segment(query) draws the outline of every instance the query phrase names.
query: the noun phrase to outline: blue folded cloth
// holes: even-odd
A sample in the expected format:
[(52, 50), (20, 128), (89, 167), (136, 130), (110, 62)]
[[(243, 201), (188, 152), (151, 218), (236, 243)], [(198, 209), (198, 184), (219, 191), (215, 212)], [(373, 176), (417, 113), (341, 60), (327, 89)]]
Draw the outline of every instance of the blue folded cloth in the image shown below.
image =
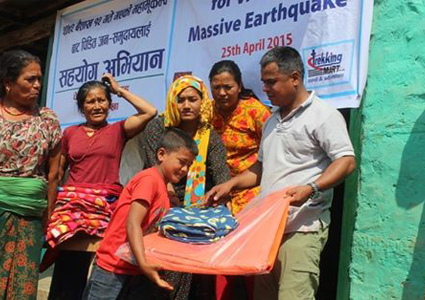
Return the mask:
[(219, 207), (203, 209), (197, 208), (185, 208), (177, 207), (171, 208), (167, 214), (161, 219), (159, 226), (160, 231), (165, 237), (182, 242), (194, 244), (208, 244), (217, 241), (228, 234), (238, 226), (238, 221), (232, 216), (230, 211), (224, 206), (220, 205)]

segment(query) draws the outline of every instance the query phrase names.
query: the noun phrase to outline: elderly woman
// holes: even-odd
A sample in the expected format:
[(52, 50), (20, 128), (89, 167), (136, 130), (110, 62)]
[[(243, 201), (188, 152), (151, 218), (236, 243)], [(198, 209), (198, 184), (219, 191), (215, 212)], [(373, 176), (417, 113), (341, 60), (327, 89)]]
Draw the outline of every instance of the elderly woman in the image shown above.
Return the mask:
[(42, 222), (43, 215), (48, 217), (56, 197), (57, 177), (59, 163), (61, 131), (57, 117), (50, 109), (37, 107), (37, 100), (41, 91), (41, 76), (40, 59), (24, 51), (16, 50), (4, 53), (0, 58), (0, 299), (36, 299), (40, 256), (43, 229)]
[[(202, 80), (194, 76), (186, 75), (175, 80), (172, 84), (168, 93), (165, 113), (153, 120), (147, 125), (142, 137), (142, 149), (144, 154), (145, 168), (154, 166), (156, 159), (155, 155), (159, 140), (166, 128), (176, 127), (184, 131), (194, 138), (198, 145), (199, 154), (190, 168), (188, 175), (177, 184), (169, 186), (169, 191), (174, 197), (174, 205), (188, 206), (201, 204), (205, 193), (215, 185), (230, 179), (230, 171), (226, 163), (226, 150), (220, 137), (210, 125), (212, 117), (212, 103), (208, 95), (207, 88)], [(166, 272), (165, 280), (174, 286), (174, 291), (170, 293), (166, 291), (156, 290), (151, 299), (188, 299), (192, 275), (173, 272)]]
[[(227, 149), (227, 162), (232, 173), (232, 177), (242, 173), (257, 161), (259, 147), (262, 135), (262, 130), (263, 124), (271, 114), (269, 108), (262, 104), (251, 90), (245, 88), (243, 84), (241, 72), (238, 66), (234, 61), (228, 60), (225, 60), (215, 63), (210, 71), (209, 77), (211, 89), (214, 100), (214, 105), (213, 126), (220, 135)], [(231, 209), (233, 214), (237, 214), (249, 201), (257, 195), (259, 191), (259, 186), (251, 189), (243, 190), (232, 193), (231, 202)], [(217, 276), (216, 289), (217, 299), (233, 299), (232, 291), (232, 287), (235, 283), (236, 277), (231, 277)], [(252, 287), (252, 284), (247, 282), (249, 291)]]
[[(77, 103), (78, 109), (85, 117), (86, 121), (82, 124), (66, 128), (63, 135), (61, 152), (60, 173), (64, 174), (69, 166), (69, 176), (64, 186), (60, 189), (57, 202), (47, 230), (47, 241), (53, 248), (65, 241), (69, 244), (68, 238), (74, 243), (88, 235), (102, 237), (112, 212), (113, 201), (117, 199), (122, 190), (122, 186), (119, 180), (119, 172), (121, 157), (126, 141), (138, 134), (157, 113), (155, 107), (129, 91), (120, 87), (111, 74), (105, 74), (102, 79), (104, 83), (97, 81), (91, 81), (82, 85), (77, 94)], [(81, 299), (85, 286), (92, 253), (83, 251), (69, 251), (61, 250), (60, 254), (55, 263), (55, 267), (49, 299)], [(124, 120), (110, 124), (106, 121), (112, 101), (111, 92), (125, 99), (136, 109), (137, 113)]]

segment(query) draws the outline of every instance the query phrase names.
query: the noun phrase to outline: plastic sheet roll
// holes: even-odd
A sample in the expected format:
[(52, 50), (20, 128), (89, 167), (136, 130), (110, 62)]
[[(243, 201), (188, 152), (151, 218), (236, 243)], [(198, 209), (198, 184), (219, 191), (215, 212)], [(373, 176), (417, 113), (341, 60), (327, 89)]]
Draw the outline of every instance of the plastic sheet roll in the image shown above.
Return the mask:
[[(171, 240), (159, 235), (159, 233), (153, 233), (144, 237), (145, 252), (147, 260), (151, 263), (157, 264), (168, 270), (192, 273), (234, 275), (247, 275), (268, 273), (272, 269), (282, 240), (289, 208), (290, 197), (285, 196), (285, 189), (265, 196), (260, 196), (254, 199), (240, 212), (236, 216), (240, 225), (231, 233), (217, 242), (206, 245), (194, 245)], [(121, 259), (131, 263), (136, 264), (128, 243), (123, 245), (118, 249), (117, 254)]]

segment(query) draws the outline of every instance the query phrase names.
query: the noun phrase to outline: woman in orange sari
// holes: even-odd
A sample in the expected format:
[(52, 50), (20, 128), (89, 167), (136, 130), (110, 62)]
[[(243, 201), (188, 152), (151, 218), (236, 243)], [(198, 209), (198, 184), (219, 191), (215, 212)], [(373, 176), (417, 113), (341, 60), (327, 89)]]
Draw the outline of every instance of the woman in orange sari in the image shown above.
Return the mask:
[[(213, 125), (216, 131), (220, 134), (227, 149), (227, 162), (231, 170), (232, 177), (242, 173), (257, 161), (258, 152), (262, 134), (262, 127), (264, 123), (270, 115), (270, 111), (268, 107), (261, 103), (252, 91), (244, 87), (240, 70), (236, 63), (230, 60), (224, 60), (214, 64), (210, 72), (209, 76), (212, 93), (214, 100), (214, 106)], [(232, 194), (231, 209), (233, 214), (237, 213), (253, 198), (259, 193), (259, 186), (252, 189), (238, 191)]]
[[(244, 87), (240, 70), (236, 63), (230, 60), (223, 60), (214, 64), (210, 72), (209, 77), (214, 103), (213, 125), (215, 129), (221, 136), (223, 142), (227, 150), (227, 163), (230, 168), (232, 177), (242, 173), (257, 161), (259, 147), (262, 135), (262, 127), (264, 123), (270, 115), (270, 109), (261, 103), (252, 91)], [(253, 198), (259, 194), (259, 186), (251, 189), (243, 190), (232, 193), (230, 205), (232, 213), (235, 215)], [(232, 287), (235, 283), (235, 277), (227, 276), (217, 276), (216, 287), (216, 291), (217, 299), (234, 299), (232, 292)], [(252, 290), (252, 285), (250, 280), (247, 280), (247, 291)], [(248, 292), (248, 295), (253, 293)]]

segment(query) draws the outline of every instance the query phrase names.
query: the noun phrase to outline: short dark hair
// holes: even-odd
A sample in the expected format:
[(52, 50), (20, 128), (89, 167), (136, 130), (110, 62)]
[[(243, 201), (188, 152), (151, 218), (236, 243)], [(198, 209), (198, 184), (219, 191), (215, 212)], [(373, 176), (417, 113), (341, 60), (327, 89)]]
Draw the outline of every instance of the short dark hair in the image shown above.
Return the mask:
[(22, 50), (11, 50), (3, 53), (0, 57), (0, 99), (6, 94), (5, 87), (5, 81), (7, 80), (15, 83), (23, 68), (27, 67), (29, 64), (34, 62), (40, 65), (41, 63), (39, 58), (26, 51)]
[(160, 148), (164, 148), (168, 152), (178, 151), (179, 149), (184, 148), (188, 149), (191, 154), (196, 157), (198, 154), (198, 147), (195, 141), (188, 134), (181, 130), (177, 128), (170, 128), (165, 131), (161, 138), (158, 146), (157, 153)]
[(260, 64), (262, 68), (266, 67), (269, 63), (275, 62), (278, 66), (280, 72), (284, 74), (290, 74), (295, 71), (301, 76), (301, 79), (304, 79), (304, 65), (301, 57), (298, 51), (292, 47), (284, 46), (279, 46), (281, 47), (276, 47), (272, 49), (265, 53), (261, 59)]
[(212, 81), (213, 77), (224, 72), (227, 72), (232, 75), (237, 84), (241, 87), (240, 99), (241, 98), (246, 99), (252, 97), (259, 99), (251, 89), (246, 89), (242, 81), (242, 75), (239, 67), (234, 61), (230, 60), (221, 60), (223, 61), (216, 62), (211, 69), (209, 74), (209, 78), (210, 82)]
[(112, 102), (110, 87), (102, 82), (98, 81), (89, 81), (85, 83), (84, 83), (79, 89), (77, 93), (77, 101), (78, 111), (83, 114), (84, 112), (84, 103), (86, 99), (88, 93), (93, 89), (98, 88), (104, 91), (106, 97), (109, 103), (109, 107), (111, 106)]

